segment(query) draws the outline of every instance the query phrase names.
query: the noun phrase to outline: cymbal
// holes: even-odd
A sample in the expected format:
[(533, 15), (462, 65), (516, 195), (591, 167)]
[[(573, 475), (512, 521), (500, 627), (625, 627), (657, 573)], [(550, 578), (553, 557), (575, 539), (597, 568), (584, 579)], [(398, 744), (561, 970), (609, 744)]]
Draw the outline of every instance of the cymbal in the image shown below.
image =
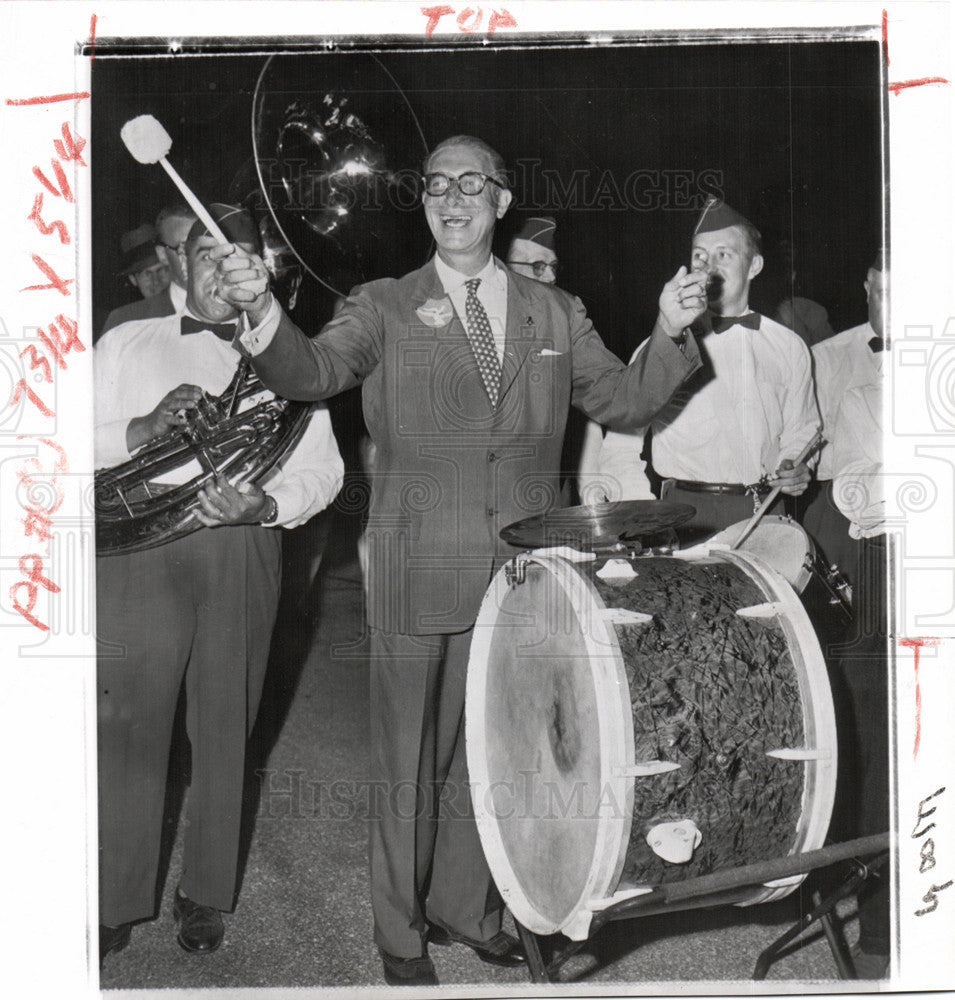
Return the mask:
[(501, 539), (515, 546), (537, 548), (563, 545), (582, 550), (604, 547), (648, 536), (684, 523), (695, 515), (697, 509), (687, 504), (656, 500), (629, 500), (555, 509), (508, 525), (500, 533)]

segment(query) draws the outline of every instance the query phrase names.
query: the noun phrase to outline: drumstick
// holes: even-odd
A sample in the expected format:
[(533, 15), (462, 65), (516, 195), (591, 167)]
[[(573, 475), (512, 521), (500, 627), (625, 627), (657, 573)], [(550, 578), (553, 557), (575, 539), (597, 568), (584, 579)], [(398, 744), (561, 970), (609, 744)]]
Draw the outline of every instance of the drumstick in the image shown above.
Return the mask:
[[(734, 544), (730, 547), (730, 551), (736, 550), (751, 534), (777, 497), (782, 488), (781, 484), (774, 487), (746, 525)], [(803, 464), (822, 442), (822, 432), (818, 430), (794, 462), (794, 467)]]
[(193, 210), (206, 227), (211, 235), (221, 244), (230, 243), (210, 214), (167, 159), (167, 155), (172, 145), (171, 137), (159, 121), (153, 115), (142, 115), (126, 122), (120, 131), (121, 139), (132, 156), (139, 162), (145, 164), (159, 163), (166, 171)]

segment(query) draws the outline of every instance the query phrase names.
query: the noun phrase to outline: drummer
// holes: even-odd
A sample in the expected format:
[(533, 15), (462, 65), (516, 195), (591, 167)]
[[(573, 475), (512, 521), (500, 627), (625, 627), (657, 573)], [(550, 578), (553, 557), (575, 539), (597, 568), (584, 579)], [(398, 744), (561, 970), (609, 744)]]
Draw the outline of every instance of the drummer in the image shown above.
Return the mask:
[[(596, 461), (582, 471), (581, 491), (595, 500), (645, 499), (652, 496), (646, 464), (641, 457), (648, 429), (652, 435), (652, 467), (663, 482), (660, 498), (687, 503), (698, 509), (686, 539), (695, 541), (751, 516), (774, 485), (790, 496), (802, 495), (811, 479), (808, 464), (794, 462), (817, 432), (820, 422), (813, 392), (810, 353), (802, 340), (792, 331), (749, 309), (750, 285), (763, 268), (759, 231), (742, 214), (710, 197), (694, 230), (691, 248), (692, 267), (707, 274), (708, 310), (693, 328), (704, 364), (646, 427), (632, 433), (608, 432), (601, 443)], [(782, 508), (782, 496), (767, 513)], [(593, 486), (599, 485), (602, 496), (592, 496)]]
[[(864, 281), (869, 320), (813, 347), (818, 397), (824, 415), (826, 443), (820, 462), (820, 480), (832, 480), (806, 513), (806, 523), (824, 544), (828, 559), (836, 559), (852, 584), (856, 631), (852, 643), (843, 634), (837, 647), (826, 647), (832, 677), (845, 701), (837, 700), (841, 733), (837, 811), (833, 822), (841, 836), (860, 836), (884, 832), (889, 826), (889, 705), (887, 643), (886, 499), (882, 471), (882, 386), (884, 359), (884, 292), (889, 272), (884, 253), (879, 251)], [(859, 979), (881, 979), (887, 975), (890, 949), (889, 888), (885, 878), (869, 879), (858, 901), (859, 939), (850, 951)]]

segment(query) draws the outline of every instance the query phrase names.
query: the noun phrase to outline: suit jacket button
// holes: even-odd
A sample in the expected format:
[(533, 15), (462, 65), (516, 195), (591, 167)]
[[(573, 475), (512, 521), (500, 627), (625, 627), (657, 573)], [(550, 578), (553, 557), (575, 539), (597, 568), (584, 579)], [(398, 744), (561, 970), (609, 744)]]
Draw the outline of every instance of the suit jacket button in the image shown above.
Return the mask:
[(495, 509), (491, 507), (487, 507), (486, 512), (487, 516), (491, 517), (495, 515), (496, 513)]
[(487, 457), (489, 462), (493, 462), (495, 461), (497, 456), (494, 452), (489, 452)]

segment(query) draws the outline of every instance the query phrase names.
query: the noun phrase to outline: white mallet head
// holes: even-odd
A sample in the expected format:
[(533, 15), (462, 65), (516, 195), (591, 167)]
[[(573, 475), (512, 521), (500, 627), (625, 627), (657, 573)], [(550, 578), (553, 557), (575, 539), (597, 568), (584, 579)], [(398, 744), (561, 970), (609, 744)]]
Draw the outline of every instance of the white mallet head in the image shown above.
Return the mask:
[(121, 139), (134, 159), (143, 164), (154, 164), (160, 162), (169, 152), (172, 146), (172, 139), (161, 123), (153, 115), (141, 115), (126, 122), (121, 131)]

